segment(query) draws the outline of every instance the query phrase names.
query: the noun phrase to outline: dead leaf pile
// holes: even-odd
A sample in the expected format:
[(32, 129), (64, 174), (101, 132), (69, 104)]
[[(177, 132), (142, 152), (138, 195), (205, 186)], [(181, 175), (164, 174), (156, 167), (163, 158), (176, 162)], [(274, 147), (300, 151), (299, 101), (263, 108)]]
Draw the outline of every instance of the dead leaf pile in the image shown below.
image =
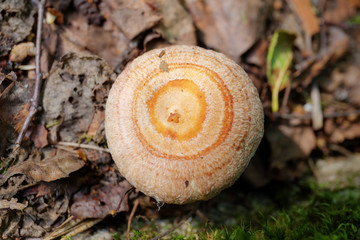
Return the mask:
[(34, 23), (34, 18), (35, 10), (32, 5), (30, 0), (19, 0), (15, 1), (4, 1), (0, 2), (0, 10), (1, 14), (0, 25), (0, 32), (6, 35), (11, 37), (14, 42), (17, 43), (25, 39), (30, 33)]
[(0, 221), (0, 230), (2, 239), (12, 239), (15, 237), (22, 237), (26, 236), (39, 237), (43, 236), (44, 231), (49, 231), (57, 221), (65, 221), (64, 215), (68, 210), (71, 194), (77, 188), (71, 189), (77, 185), (73, 184), (71, 188), (68, 182), (62, 180), (70, 176), (68, 175), (84, 166), (84, 162), (76, 156), (64, 153), (60, 153), (53, 157), (46, 158), (42, 160), (40, 154), (37, 153), (32, 155), (26, 160), (10, 168), (0, 181), (0, 210), (1, 214)]
[[(309, 157), (320, 157), (324, 158), (311, 167), (320, 184), (334, 184), (338, 178), (340, 187), (348, 185), (346, 175), (351, 176), (351, 186), (358, 186), (359, 179), (355, 176), (360, 170), (354, 166), (358, 163), (357, 155), (352, 158), (333, 160), (326, 156), (350, 151), (359, 152), (358, 141), (360, 137), (360, 57), (359, 50), (360, 34), (355, 15), (359, 12), (360, 0), (330, 0), (326, 1), (294, 0), (246, 0), (242, 1), (192, 0), (65, 0), (61, 1), (47, 0), (43, 25), (41, 65), (44, 81), (41, 94), (42, 108), (32, 121), (19, 150), (13, 153), (15, 139), (27, 116), (34, 87), (34, 54), (36, 5), (30, 0), (0, 1), (0, 133), (0, 239), (7, 239), (47, 236), (49, 240), (68, 233), (75, 234), (92, 226), (116, 211), (129, 211), (128, 191), (132, 187), (118, 172), (107, 150), (104, 132), (105, 104), (111, 85), (127, 63), (145, 51), (160, 47), (176, 44), (197, 45), (224, 53), (242, 66), (254, 81), (263, 103), (266, 118), (265, 136), (259, 150), (244, 176), (251, 186), (260, 187), (274, 180), (294, 180), (309, 171)], [(150, 207), (140, 201), (141, 211), (147, 212)], [(159, 65), (162, 71), (168, 71), (166, 62)], [(151, 214), (156, 217), (160, 215), (152, 209)], [(129, 199), (137, 198), (138, 194), (133, 193)]]
[(80, 56), (74, 53), (70, 53), (61, 58), (60, 62), (54, 65), (46, 82), (43, 100), (45, 123), (54, 126), (49, 127), (50, 133), (50, 138), (53, 144), (60, 140), (61, 141), (76, 142), (89, 131), (91, 136), (100, 135), (96, 138), (100, 141), (104, 141), (103, 126), (104, 117), (103, 112), (105, 105), (107, 94), (116, 76), (108, 64), (103, 60), (95, 56)]

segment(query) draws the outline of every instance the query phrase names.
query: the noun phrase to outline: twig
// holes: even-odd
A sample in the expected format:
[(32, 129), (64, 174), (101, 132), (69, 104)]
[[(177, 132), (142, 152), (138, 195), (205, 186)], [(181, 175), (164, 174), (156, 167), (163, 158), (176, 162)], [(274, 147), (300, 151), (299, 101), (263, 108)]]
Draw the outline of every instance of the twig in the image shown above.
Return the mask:
[(280, 111), (284, 111), (286, 109), (288, 102), (291, 90), (291, 79), (290, 81), (287, 87), (286, 87), (282, 102), (280, 109)]
[(314, 130), (318, 130), (322, 128), (323, 126), (323, 112), (321, 108), (320, 90), (316, 82), (317, 81), (313, 82), (311, 90), (311, 98), (313, 107), (312, 112), (312, 125)]
[(193, 215), (195, 211), (191, 211), (190, 213), (177, 224), (173, 227), (167, 231), (158, 235), (158, 236), (151, 239), (152, 240), (158, 240), (166, 236), (167, 235), (168, 235), (178, 228), (184, 223)]
[(41, 50), (42, 25), (43, 20), (45, 0), (42, 0), (37, 2), (38, 12), (37, 30), (36, 43), (36, 52), (35, 59), (36, 71), (36, 75), (35, 86), (33, 96), (31, 100), (31, 105), (26, 119), (25, 120), (21, 130), (20, 131), (17, 139), (15, 143), (17, 147), (17, 149), (20, 145), (32, 119), (39, 109), (40, 92), (42, 80), (41, 68), (40, 64)]
[(72, 148), (67, 147), (58, 145), (56, 147), (57, 149), (61, 149), (61, 150), (69, 152), (74, 154), (78, 154), (78, 151), (77, 151)]
[(129, 188), (121, 197), (118, 205), (113, 215), (114, 217), (116, 213), (118, 213), (121, 207), (123, 200), (128, 197), (128, 195), (134, 191), (135, 190), (135, 186), (134, 188), (133, 186)]
[[(320, 28), (320, 48), (318, 52), (310, 56), (310, 57), (303, 61), (295, 65), (295, 72), (292, 77), (297, 77), (306, 70), (310, 68), (314, 63), (322, 59), (327, 52), (327, 39), (325, 26), (326, 24), (324, 18), (324, 13), (326, 9), (327, 1), (328, 0), (323, 0), (319, 2), (319, 7), (318, 5), (319, 10)], [(311, 81), (314, 76), (313, 76), (309, 78)]]
[(319, 2), (319, 11), (320, 17), (319, 15), (320, 23), (320, 52), (326, 52), (327, 48), (327, 39), (325, 27), (324, 13), (326, 9), (327, 4), (327, 0), (323, 0)]
[(128, 220), (127, 229), (126, 235), (127, 239), (128, 240), (130, 240), (130, 235), (131, 223), (136, 211), (140, 201), (139, 202), (139, 198), (137, 198), (134, 202), (134, 204)]
[(344, 147), (336, 144), (330, 144), (329, 147), (330, 150), (339, 152), (340, 153), (347, 157), (351, 157), (353, 154), (353, 153)]
[(16, 80), (12, 80), (14, 79), (12, 77), (1, 72), (0, 71), (0, 75), (6, 78), (11, 81), (14, 81)]
[(57, 145), (64, 146), (68, 146), (78, 148), (91, 149), (110, 153), (109, 149), (99, 147), (86, 144), (81, 144), (69, 142), (65, 142), (61, 141), (57, 143)]
[[(355, 110), (351, 111), (346, 111), (327, 113), (323, 113), (323, 117), (326, 118), (349, 117), (348, 116), (356, 115), (356, 116), (360, 115), (360, 110)], [(311, 114), (290, 114), (278, 113), (273, 114), (277, 117), (284, 119), (295, 119), (308, 120), (312, 118)]]

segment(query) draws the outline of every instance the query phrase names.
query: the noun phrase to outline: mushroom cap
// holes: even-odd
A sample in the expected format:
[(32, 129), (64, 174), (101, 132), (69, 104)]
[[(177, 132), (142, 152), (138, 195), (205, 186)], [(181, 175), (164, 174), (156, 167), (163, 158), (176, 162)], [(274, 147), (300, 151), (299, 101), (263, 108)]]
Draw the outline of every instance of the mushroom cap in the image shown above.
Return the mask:
[(157, 49), (145, 53), (131, 62), (119, 76), (110, 91), (106, 106), (105, 128), (108, 145), (113, 158), (121, 173), (137, 190), (162, 202), (180, 204), (209, 199), (234, 183), (245, 169), (263, 137), (263, 109), (257, 90), (243, 69), (223, 54), (193, 46), (172, 46), (167, 48)]

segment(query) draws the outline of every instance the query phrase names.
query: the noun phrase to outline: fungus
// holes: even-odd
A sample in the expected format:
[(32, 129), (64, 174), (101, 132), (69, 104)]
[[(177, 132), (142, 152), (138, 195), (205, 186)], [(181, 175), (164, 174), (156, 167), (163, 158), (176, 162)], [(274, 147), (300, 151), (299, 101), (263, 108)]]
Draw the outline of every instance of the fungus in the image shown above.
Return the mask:
[(161, 202), (180, 204), (209, 199), (234, 183), (245, 169), (258, 146), (263, 135), (263, 114), (262, 105), (255, 87), (243, 69), (223, 54), (193, 46), (173, 46), (150, 51), (132, 61), (119, 76), (111, 88), (106, 106), (105, 130), (109, 148), (113, 158), (121, 174), (137, 189)]

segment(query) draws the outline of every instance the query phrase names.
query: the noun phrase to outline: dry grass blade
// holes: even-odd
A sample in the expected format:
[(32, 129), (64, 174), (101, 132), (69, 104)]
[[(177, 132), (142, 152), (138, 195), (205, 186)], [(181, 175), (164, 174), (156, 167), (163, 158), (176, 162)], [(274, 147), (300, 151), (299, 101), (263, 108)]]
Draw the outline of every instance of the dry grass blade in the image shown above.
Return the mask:
[(103, 219), (83, 219), (85, 220), (76, 219), (72, 216), (71, 216), (54, 231), (44, 238), (43, 240), (50, 240), (55, 239), (61, 237), (67, 239), (90, 228), (102, 220)]

